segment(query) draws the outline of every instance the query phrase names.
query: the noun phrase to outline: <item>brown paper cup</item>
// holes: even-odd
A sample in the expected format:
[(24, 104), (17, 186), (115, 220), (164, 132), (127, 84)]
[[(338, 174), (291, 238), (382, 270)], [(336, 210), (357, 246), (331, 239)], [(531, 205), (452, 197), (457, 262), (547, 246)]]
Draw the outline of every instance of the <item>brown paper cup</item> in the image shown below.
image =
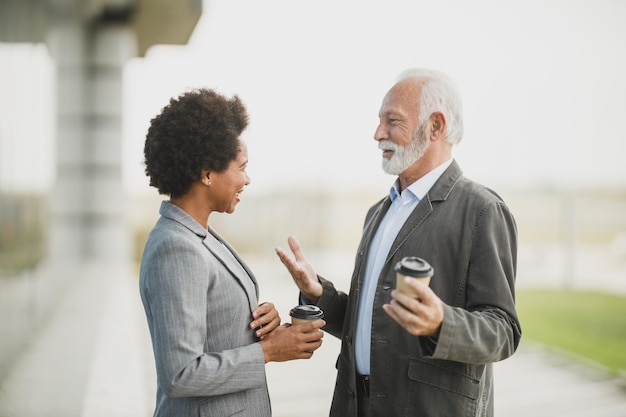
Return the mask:
[(314, 305), (300, 305), (295, 307), (290, 310), (291, 322), (292, 325), (303, 324), (316, 319), (324, 317), (323, 311), (318, 307)]
[(430, 264), (422, 258), (414, 257), (405, 257), (395, 265), (396, 277), (396, 289), (401, 292), (412, 296), (416, 296), (413, 290), (404, 283), (404, 278), (407, 277), (420, 280), (424, 284), (429, 285), (434, 272), (434, 270)]

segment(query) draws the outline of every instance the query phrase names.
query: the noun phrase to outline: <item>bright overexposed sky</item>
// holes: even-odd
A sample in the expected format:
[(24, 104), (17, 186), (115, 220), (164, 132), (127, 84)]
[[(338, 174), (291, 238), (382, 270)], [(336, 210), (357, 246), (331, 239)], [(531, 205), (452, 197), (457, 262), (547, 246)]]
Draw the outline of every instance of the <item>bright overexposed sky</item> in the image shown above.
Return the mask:
[[(399, 72), (410, 66), (427, 66), (445, 71), (457, 81), (464, 99), (465, 136), (453, 153), (469, 177), (491, 186), (626, 186), (626, 132), (621, 123), (626, 111), (626, 3), (620, 0), (538, 0), (516, 1), (486, 0), (473, 1), (355, 0), (305, 2), (290, 0), (205, 0), (203, 15), (187, 46), (153, 46), (144, 58), (133, 58), (125, 67), (124, 183), (131, 192), (152, 192), (143, 171), (142, 156), (143, 143), (150, 119), (172, 98), (193, 87), (211, 87), (227, 94), (238, 93), (248, 107), (251, 123), (244, 136), (249, 148), (251, 190), (272, 190), (278, 187), (356, 188), (375, 187), (385, 191), (394, 178), (382, 173), (379, 150), (372, 139), (381, 100)], [(4, 116), (20, 103), (0, 100)], [(2, 150), (5, 159), (13, 145), (4, 144)], [(25, 100), (26, 118), (31, 108)]]
[(380, 153), (372, 139), (381, 99), (400, 71), (413, 65), (441, 69), (457, 80), (464, 99), (465, 136), (454, 152), (467, 176), (494, 186), (536, 186), (626, 185), (626, 133), (621, 123), (626, 113), (626, 2), (618, 0), (441, 1), (423, 2), (408, 0), (369, 1), (213, 0), (205, 3), (204, 13), (187, 47), (157, 46), (148, 51), (147, 57), (130, 61), (126, 69), (127, 107), (132, 110), (126, 124), (129, 186), (140, 188), (147, 181), (140, 173), (141, 150), (149, 121), (171, 97), (189, 88), (202, 86), (240, 95), (248, 107), (252, 121), (244, 135), (249, 147), (252, 188), (263, 189), (282, 186), (359, 187), (388, 186), (393, 179), (381, 172)]

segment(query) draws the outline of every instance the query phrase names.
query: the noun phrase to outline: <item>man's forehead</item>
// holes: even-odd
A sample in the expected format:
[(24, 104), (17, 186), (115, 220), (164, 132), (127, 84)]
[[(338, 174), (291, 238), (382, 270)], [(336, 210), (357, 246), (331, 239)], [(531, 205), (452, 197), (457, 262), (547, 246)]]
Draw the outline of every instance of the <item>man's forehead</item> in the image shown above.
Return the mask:
[(394, 85), (385, 96), (381, 105), (380, 112), (381, 115), (396, 114), (405, 114), (418, 107), (419, 90), (419, 86), (414, 83), (404, 84), (406, 83), (399, 83)]
[(415, 99), (420, 92), (423, 84), (423, 80), (414, 77), (402, 80), (397, 83), (389, 90), (388, 95), (393, 95), (400, 98), (406, 98)]
[(407, 114), (407, 108), (404, 106), (398, 105), (398, 103), (392, 102), (384, 102), (381, 107), (379, 112), (381, 116), (398, 115), (403, 115)]

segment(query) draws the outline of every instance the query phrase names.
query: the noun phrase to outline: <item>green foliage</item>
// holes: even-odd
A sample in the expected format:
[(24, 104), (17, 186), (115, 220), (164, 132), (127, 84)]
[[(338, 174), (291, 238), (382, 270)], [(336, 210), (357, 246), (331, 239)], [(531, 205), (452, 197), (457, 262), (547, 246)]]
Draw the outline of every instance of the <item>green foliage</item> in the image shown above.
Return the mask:
[(626, 370), (626, 296), (587, 291), (531, 290), (524, 289), (517, 292), (517, 305), (524, 337), (541, 343), (559, 348), (603, 365), (615, 372)]

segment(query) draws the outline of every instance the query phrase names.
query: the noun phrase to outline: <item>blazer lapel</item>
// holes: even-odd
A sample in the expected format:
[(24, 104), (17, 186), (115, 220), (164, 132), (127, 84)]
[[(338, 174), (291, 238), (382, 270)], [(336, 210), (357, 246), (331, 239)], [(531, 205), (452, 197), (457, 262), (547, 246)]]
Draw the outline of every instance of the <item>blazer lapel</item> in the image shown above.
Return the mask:
[(419, 226), (433, 211), (433, 207), (428, 194), (427, 194), (418, 204), (402, 226), (391, 247), (385, 263), (389, 262), (390, 260), (401, 247), (403, 244)]
[(204, 245), (224, 266), (239, 283), (246, 292), (249, 302), (251, 310), (256, 309), (259, 292), (257, 283), (255, 277), (243, 261), (237, 254), (235, 250), (214, 231), (210, 228), (208, 230), (203, 227), (184, 211), (177, 206), (168, 201), (161, 202), (160, 215), (171, 219), (183, 225), (203, 240)]
[(360, 259), (358, 271), (352, 278), (357, 280), (357, 287), (360, 291), (361, 284), (364, 278), (365, 271), (370, 247), (374, 236), (385, 214), (391, 205), (391, 200), (389, 196), (384, 197), (369, 214), (368, 214), (363, 229), (362, 239), (359, 248)]
[(203, 243), (216, 257), (240, 284), (244, 288), (247, 293), (251, 310), (255, 310), (259, 292), (257, 282), (252, 272), (236, 252), (219, 234), (209, 227), (208, 233), (203, 242)]
[(380, 224), (386, 213), (391, 205), (391, 198), (387, 195), (379, 204), (364, 226), (364, 230), (363, 234), (366, 245), (364, 249), (366, 255), (369, 251), (369, 247), (374, 236)]
[(419, 203), (410, 215), (400, 230), (390, 249), (386, 262), (390, 261), (394, 255), (423, 222), (434, 210), (433, 202), (445, 200), (448, 196), (461, 176), (462, 172), (457, 162), (453, 161), (451, 164)]

